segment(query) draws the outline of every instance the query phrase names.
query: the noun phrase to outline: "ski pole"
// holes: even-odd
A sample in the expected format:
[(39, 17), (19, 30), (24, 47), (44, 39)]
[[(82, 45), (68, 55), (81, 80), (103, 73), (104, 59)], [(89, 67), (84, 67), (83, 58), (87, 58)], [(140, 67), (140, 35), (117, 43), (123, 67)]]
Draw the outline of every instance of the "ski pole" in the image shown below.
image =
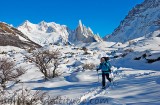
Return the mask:
[(97, 70), (98, 80), (99, 83), (99, 75)]

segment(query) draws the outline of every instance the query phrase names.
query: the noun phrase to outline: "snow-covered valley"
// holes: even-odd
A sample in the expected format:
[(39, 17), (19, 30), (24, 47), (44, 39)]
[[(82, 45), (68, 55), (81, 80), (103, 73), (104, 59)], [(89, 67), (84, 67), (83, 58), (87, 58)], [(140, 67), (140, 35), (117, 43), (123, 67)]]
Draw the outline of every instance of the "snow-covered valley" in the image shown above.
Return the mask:
[[(0, 53), (1, 58), (8, 58), (16, 63), (17, 68), (20, 66), (28, 71), (24, 74), (18, 78), (19, 82), (14, 84), (11, 80), (7, 84), (7, 91), (12, 92), (21, 89), (28, 89), (34, 92), (38, 90), (45, 92), (52, 98), (55, 99), (53, 103), (60, 104), (76, 104), (74, 105), (81, 104), (88, 105), (92, 104), (111, 105), (123, 105), (127, 104), (136, 105), (146, 105), (159, 104), (160, 102), (159, 98), (160, 84), (160, 65), (159, 63), (160, 51), (158, 46), (160, 45), (160, 41), (159, 37), (155, 37), (147, 40), (142, 39), (132, 44), (127, 42), (123, 44), (111, 42), (97, 42), (90, 44), (82, 44), (75, 46), (59, 46), (55, 45), (45, 46), (44, 49), (54, 50), (59, 49), (62, 58), (59, 66), (57, 70), (59, 71), (61, 75), (52, 79), (45, 81), (42, 74), (33, 62), (27, 60), (24, 55), (31, 54), (25, 50), (16, 47), (6, 46), (0, 46)], [(99, 80), (97, 75), (96, 66), (100, 63), (99, 58), (103, 56), (109, 56), (111, 65), (112, 65), (113, 75), (112, 74), (113, 81), (110, 85), (110, 87), (104, 90), (101, 89), (101, 73), (99, 70)], [(85, 64), (94, 64), (95, 66), (91, 70), (83, 68)], [(148, 62), (147, 59), (159, 59), (153, 62)], [(85, 51), (81, 47), (86, 47), (88, 53), (84, 55)], [(152, 42), (150, 45), (150, 40)]]

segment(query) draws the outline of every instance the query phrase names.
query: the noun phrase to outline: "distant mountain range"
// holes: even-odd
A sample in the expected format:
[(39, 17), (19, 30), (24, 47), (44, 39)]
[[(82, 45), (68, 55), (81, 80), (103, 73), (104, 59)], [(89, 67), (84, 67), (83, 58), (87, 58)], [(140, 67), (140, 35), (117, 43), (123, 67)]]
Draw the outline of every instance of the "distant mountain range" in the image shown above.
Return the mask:
[(100, 42), (103, 41), (100, 37), (100, 36), (94, 34), (92, 30), (89, 28), (88, 28), (82, 24), (81, 20), (80, 19), (78, 26), (75, 30), (70, 30), (67, 26), (63, 25), (57, 24), (53, 22), (48, 23), (43, 21), (38, 24), (34, 24), (28, 21), (25, 21), (22, 25), (18, 27), (18, 31), (19, 30), (25, 34), (33, 41), (41, 45), (50, 44), (64, 44), (73, 43), (73, 44), (81, 42), (84, 43), (96, 42)]
[(102, 41), (119, 42), (123, 43), (137, 38), (144, 37), (148, 38), (149, 37), (155, 35), (159, 37), (160, 27), (160, 0), (146, 0), (141, 4), (139, 4), (132, 9), (125, 18), (126, 19), (122, 20), (120, 24), (114, 31), (111, 35), (108, 35), (102, 39), (99, 35), (94, 34), (91, 28), (84, 26), (81, 21), (80, 19), (78, 25), (74, 30), (69, 29), (66, 25), (62, 25), (52, 22), (46, 23), (48, 22), (43, 21), (37, 24), (32, 23), (27, 20), (21, 25), (17, 28), (15, 28), (3, 22), (0, 22), (0, 44), (1, 46), (10, 45), (19, 47), (23, 48), (30, 47), (38, 47), (50, 44), (58, 44), (63, 45), (83, 43), (102, 42)]

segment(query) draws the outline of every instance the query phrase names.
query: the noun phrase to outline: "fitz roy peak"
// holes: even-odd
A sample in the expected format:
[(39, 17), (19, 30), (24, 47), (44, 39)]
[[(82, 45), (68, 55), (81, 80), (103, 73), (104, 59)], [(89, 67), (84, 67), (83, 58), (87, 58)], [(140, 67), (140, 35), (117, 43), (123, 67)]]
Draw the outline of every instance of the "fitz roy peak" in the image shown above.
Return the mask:
[(43, 21), (38, 24), (34, 24), (30, 22), (27, 19), (22, 25), (18, 27), (18, 30), (22, 31), (25, 35), (27, 35), (30, 39), (39, 44), (43, 46), (43, 45), (50, 44), (65, 44), (72, 43), (74, 44), (78, 42), (88, 43), (93, 42), (101, 42), (102, 40), (99, 36), (94, 34), (90, 28), (86, 28), (82, 23), (83, 22), (79, 21), (79, 25), (78, 26), (75, 30), (71, 30), (65, 25), (55, 24), (57, 23), (52, 22), (46, 23), (48, 22)]
[(104, 40), (118, 42), (126, 42), (130, 40), (132, 40), (136, 38), (143, 37), (149, 37), (156, 31), (160, 30), (160, 0), (146, 0), (141, 4), (139, 4), (134, 7), (128, 14), (125, 18), (115, 30), (111, 35), (107, 35), (104, 39)]

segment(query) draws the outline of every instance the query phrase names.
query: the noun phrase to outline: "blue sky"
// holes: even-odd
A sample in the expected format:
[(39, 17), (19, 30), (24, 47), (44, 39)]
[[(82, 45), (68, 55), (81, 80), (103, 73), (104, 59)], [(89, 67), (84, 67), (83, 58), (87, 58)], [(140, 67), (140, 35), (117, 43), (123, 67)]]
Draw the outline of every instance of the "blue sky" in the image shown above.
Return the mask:
[(5, 23), (12, 24), (16, 27), (23, 23), (26, 19), (36, 24), (43, 20), (47, 22), (55, 22), (61, 24), (67, 25), (70, 29), (74, 29), (76, 28), (78, 24), (78, 20), (81, 19), (83, 24), (88, 27), (91, 27), (94, 33), (99, 33), (102, 37), (113, 32), (113, 31), (120, 23), (128, 13), (135, 5), (143, 2), (145, 0), (1, 0), (0, 3), (1, 4), (0, 9), (1, 10), (0, 17), (0, 21), (7, 22)]

